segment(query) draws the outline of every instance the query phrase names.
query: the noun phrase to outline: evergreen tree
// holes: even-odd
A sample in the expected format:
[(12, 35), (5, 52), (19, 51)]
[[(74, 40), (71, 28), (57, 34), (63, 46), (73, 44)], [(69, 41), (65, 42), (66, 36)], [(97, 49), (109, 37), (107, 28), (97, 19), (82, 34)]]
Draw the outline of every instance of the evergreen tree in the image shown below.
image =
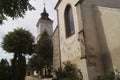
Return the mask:
[(6, 59), (2, 59), (0, 63), (0, 80), (8, 80), (9, 79), (10, 71), (9, 72), (10, 68), (8, 61)]
[(34, 68), (40, 71), (42, 75), (43, 67), (45, 70), (45, 76), (49, 76), (50, 78), (51, 74), (51, 71), (52, 67), (51, 69), (52, 64), (53, 52), (53, 47), (51, 38), (49, 37), (47, 31), (44, 31), (41, 35), (40, 39), (38, 41), (35, 48), (35, 54), (29, 61), (30, 65), (34, 65)]

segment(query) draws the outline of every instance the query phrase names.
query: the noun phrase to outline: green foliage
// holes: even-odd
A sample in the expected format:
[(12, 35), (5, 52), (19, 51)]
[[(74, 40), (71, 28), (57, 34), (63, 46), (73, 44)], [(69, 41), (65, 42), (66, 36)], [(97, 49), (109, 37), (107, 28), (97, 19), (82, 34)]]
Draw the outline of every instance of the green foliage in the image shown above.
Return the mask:
[(25, 54), (29, 54), (33, 53), (34, 47), (33, 49), (34, 45), (34, 38), (30, 32), (25, 30), (26, 29), (19, 28), (21, 29), (16, 29), (12, 32), (10, 32), (6, 35), (5, 36), (3, 39), (3, 44), (2, 42), (3, 45), (2, 46), (4, 50), (10, 53), (14, 53), (21, 54), (19, 53)]
[(62, 80), (64, 76), (64, 72), (63, 72), (62, 68), (57, 68), (59, 69), (55, 70), (55, 74), (56, 76), (55, 80)]
[(52, 65), (52, 62), (53, 50), (52, 42), (49, 36), (48, 35), (48, 34), (45, 30), (42, 35), (41, 33), (41, 36), (37, 43), (35, 50), (35, 53), (42, 57), (44, 60), (44, 65)]
[(115, 80), (115, 76), (114, 72), (110, 72), (102, 76), (99, 76), (97, 80)]
[(81, 71), (77, 69), (75, 65), (74, 65), (69, 62), (65, 63), (64, 64), (65, 67), (63, 69), (61, 68), (57, 68), (59, 69), (55, 70), (56, 79), (54, 80), (82, 80), (83, 77), (81, 72), (78, 71)]
[(10, 17), (14, 19), (14, 18), (23, 17), (24, 14), (25, 16), (25, 12), (29, 10), (35, 10), (35, 9), (29, 2), (29, 0), (0, 0), (0, 24), (2, 24), (4, 19), (5, 20), (8, 18), (6, 17)]
[[(11, 73), (13, 73), (11, 79), (9, 80), (25, 80), (26, 72), (26, 60), (25, 56), (22, 56), (22, 55), (17, 58), (19, 59), (15, 59), (15, 56), (14, 59), (11, 60), (12, 64), (12, 68), (14, 68), (13, 72)], [(12, 61), (17, 60), (14, 62)]]
[[(25, 76), (26, 67), (26, 63), (25, 56), (22, 54), (29, 54), (29, 55), (33, 53), (34, 49), (34, 38), (30, 32), (25, 30), (26, 29), (19, 28), (17, 29), (16, 29), (12, 32), (10, 32), (6, 35), (5, 36), (3, 40), (3, 44), (2, 42), (3, 46), (2, 44), (3, 49), (10, 53), (14, 53), (14, 57), (12, 61), (12, 75), (11, 80), (24, 80)], [(22, 71), (24, 72), (21, 72)]]
[(9, 79), (10, 71), (9, 72), (10, 68), (8, 61), (6, 59), (2, 59), (0, 63), (0, 80), (8, 80)]
[(42, 67), (43, 69), (43, 66), (44, 62), (43, 64), (44, 60), (40, 55), (33, 55), (32, 58), (29, 59), (29, 63), (28, 63), (31, 68), (31, 69), (36, 70), (40, 70)]
[(114, 72), (112, 72), (108, 73), (105, 77), (105, 80), (114, 80), (115, 79), (115, 75)]
[(25, 80), (26, 72), (26, 61), (25, 56), (22, 56), (19, 61), (19, 68), (20, 72), (19, 70), (20, 75), (18, 79), (21, 80)]
[(41, 36), (37, 43), (35, 47), (35, 53), (29, 61), (29, 65), (34, 69), (40, 71), (42, 75), (42, 69), (47, 67), (49, 75), (50, 75), (51, 71), (52, 60), (53, 54), (53, 49), (52, 42), (46, 31), (44, 31), (42, 35), (41, 33)]
[(42, 76), (43, 74), (42, 70), (43, 72), (44, 62), (45, 58), (44, 60), (40, 55), (33, 55), (32, 58), (29, 59), (28, 65), (29, 65), (31, 70), (39, 72), (38, 74)]
[(74, 79), (77, 78), (77, 70), (76, 66), (72, 64), (69, 62), (65, 63), (67, 64), (63, 64), (65, 65), (64, 69), (64, 73), (66, 78)]
[[(52, 62), (53, 48), (51, 39), (49, 37), (47, 32), (45, 30), (42, 35), (41, 33), (41, 36), (37, 43), (35, 50), (35, 53), (41, 56), (45, 59), (46, 62), (44, 62), (48, 64), (48, 62), (51, 66)], [(46, 58), (46, 56), (47, 56), (47, 57)]]

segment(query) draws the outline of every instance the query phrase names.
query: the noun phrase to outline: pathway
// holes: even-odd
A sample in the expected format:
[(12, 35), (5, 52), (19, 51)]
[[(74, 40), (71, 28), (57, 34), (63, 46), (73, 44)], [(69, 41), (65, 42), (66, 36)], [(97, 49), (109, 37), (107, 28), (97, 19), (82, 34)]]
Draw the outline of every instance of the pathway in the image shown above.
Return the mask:
[(26, 76), (25, 80), (42, 80), (39, 78), (28, 76)]

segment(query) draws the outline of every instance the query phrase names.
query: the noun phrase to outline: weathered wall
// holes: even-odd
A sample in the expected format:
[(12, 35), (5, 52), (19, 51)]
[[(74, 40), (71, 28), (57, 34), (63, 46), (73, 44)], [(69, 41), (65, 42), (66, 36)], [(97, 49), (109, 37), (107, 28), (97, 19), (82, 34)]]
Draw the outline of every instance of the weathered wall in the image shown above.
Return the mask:
[[(79, 28), (78, 23), (76, 8), (74, 5), (79, 1), (77, 0), (62, 0), (61, 4), (60, 2), (58, 9), (57, 7), (58, 11), (59, 26), (60, 36), (60, 43), (61, 57), (61, 61), (63, 62), (70, 61), (77, 65), (78, 66), (80, 66), (80, 61), (79, 63), (80, 59), (81, 51), (80, 47), (80, 43), (78, 41), (78, 33), (79, 31), (78, 26)], [(72, 8), (74, 23), (75, 29), (75, 33), (71, 36), (68, 38), (66, 38), (65, 29), (65, 28), (64, 13), (65, 9), (68, 3), (69, 4), (70, 4)], [(76, 61), (73, 60), (76, 59)]]
[(61, 63), (60, 62), (61, 58), (60, 60), (61, 56), (60, 55), (60, 50), (59, 37), (59, 29), (60, 28), (56, 27), (55, 32), (54, 30), (52, 41), (53, 39), (53, 67), (56, 69), (61, 66), (60, 65)]
[(96, 14), (96, 18), (99, 19), (96, 21), (101, 21), (97, 23), (100, 23), (98, 24), (103, 26), (98, 26), (99, 27), (103, 27), (103, 32), (104, 30), (106, 40), (110, 54), (112, 59), (113, 67), (119, 70), (120, 72), (120, 61), (119, 63), (120, 57), (120, 36), (119, 38), (120, 30), (120, 9), (114, 8), (103, 7), (97, 6), (95, 9)]
[[(78, 66), (83, 70), (82, 72), (87, 75), (87, 72), (88, 70), (89, 80), (93, 80), (98, 78), (98, 76), (102, 75), (110, 71), (113, 71), (114, 67), (120, 70), (120, 62), (119, 64), (120, 56), (120, 42), (119, 44), (120, 38), (119, 36), (120, 32), (120, 22), (119, 24), (120, 18), (120, 0), (80, 0), (80, 4), (74, 5), (79, 1), (77, 0), (62, 0), (58, 6), (57, 8), (58, 14), (59, 29), (60, 35), (60, 44), (61, 58), (62, 62), (68, 61), (69, 60), (74, 63)], [(71, 4), (72, 6), (73, 17), (74, 21), (75, 29), (75, 34), (68, 38), (66, 38), (65, 33), (65, 27), (64, 14), (65, 8), (67, 4)], [(83, 59), (79, 59), (82, 57), (83, 57)], [(87, 79), (84, 80), (88, 80), (88, 77)], [(79, 8), (80, 6), (80, 10)], [(85, 37), (85, 41), (84, 39)]]
[[(119, 20), (119, 15), (120, 17), (118, 10), (119, 12), (120, 6), (120, 0), (83, 0), (81, 3), (81, 7), (82, 17), (83, 25), (85, 36), (86, 50), (87, 58), (87, 62), (89, 78), (91, 80), (93, 80), (97, 78), (97, 76), (101, 75), (112, 70), (113, 70), (114, 63), (119, 69), (119, 62), (115, 62), (120, 60), (118, 52), (119, 54), (120, 45), (118, 41), (120, 40), (120, 38), (117, 37), (120, 32), (119, 31), (120, 28), (117, 26), (120, 26), (119, 24), (120, 23), (115, 21)], [(111, 24), (111, 28), (110, 26)], [(116, 60), (115, 58), (116, 56)], [(114, 26), (116, 27), (113, 27)], [(115, 50), (116, 49), (118, 50)]]
[[(79, 0), (62, 0), (59, 4), (56, 10), (58, 11), (58, 21), (60, 36), (60, 43), (61, 59), (62, 63), (67, 61), (71, 61), (71, 63), (76, 64), (79, 69), (81, 69), (83, 75), (83, 79), (86, 80), (88, 80), (88, 75), (86, 62), (85, 55), (85, 47), (84, 40), (83, 27), (81, 13)], [(72, 8), (73, 17), (75, 32), (73, 35), (68, 38), (66, 38), (65, 30), (65, 26), (64, 13), (65, 9), (68, 4), (70, 4)]]
[(53, 21), (41, 19), (38, 21), (38, 26), (36, 27), (40, 27), (38, 29), (38, 34), (42, 34), (44, 31), (45, 30), (48, 32), (49, 36), (52, 36), (53, 32)]

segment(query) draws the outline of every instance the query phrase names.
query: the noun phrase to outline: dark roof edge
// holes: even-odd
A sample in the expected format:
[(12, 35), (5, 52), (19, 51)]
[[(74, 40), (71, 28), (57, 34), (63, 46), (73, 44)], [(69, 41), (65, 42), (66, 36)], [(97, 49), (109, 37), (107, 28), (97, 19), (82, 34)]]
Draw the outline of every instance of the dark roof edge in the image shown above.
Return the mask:
[(47, 19), (41, 18), (38, 20), (46, 20), (54, 22), (53, 20), (48, 17)]
[(58, 7), (62, 0), (59, 0), (56, 5), (54, 9), (56, 10), (57, 6)]
[(53, 36), (54, 35), (56, 30), (58, 29), (58, 25), (57, 25), (53, 32)]
[(76, 6), (81, 2), (79, 1), (74, 5)]

